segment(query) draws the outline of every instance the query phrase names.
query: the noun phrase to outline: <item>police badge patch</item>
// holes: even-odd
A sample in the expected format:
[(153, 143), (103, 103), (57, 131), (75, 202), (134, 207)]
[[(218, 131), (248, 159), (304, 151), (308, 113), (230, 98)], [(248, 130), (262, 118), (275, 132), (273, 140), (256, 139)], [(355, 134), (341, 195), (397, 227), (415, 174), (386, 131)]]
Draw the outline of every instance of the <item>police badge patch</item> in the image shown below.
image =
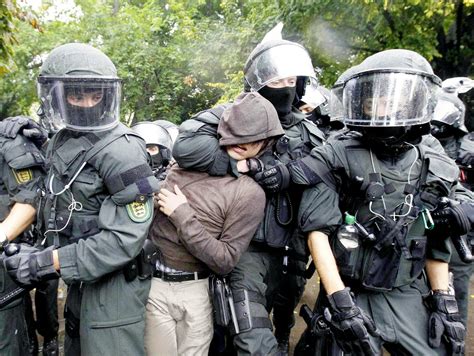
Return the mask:
[(24, 169), (18, 170), (12, 169), (15, 179), (18, 184), (23, 184), (33, 179), (33, 174), (31, 170), (32, 169)]
[(129, 204), (126, 205), (127, 212), (131, 220), (135, 222), (140, 223), (147, 221), (151, 216), (152, 213), (151, 204), (149, 201), (147, 201), (143, 203), (137, 202), (133, 202)]

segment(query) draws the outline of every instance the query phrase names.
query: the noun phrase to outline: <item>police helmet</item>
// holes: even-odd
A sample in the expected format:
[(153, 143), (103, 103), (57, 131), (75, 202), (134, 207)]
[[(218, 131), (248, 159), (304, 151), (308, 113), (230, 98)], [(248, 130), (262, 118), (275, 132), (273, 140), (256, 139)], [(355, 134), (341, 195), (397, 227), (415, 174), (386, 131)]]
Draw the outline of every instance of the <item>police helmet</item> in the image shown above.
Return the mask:
[(119, 114), (121, 95), (121, 83), (114, 65), (110, 59), (101, 51), (89, 45), (80, 43), (70, 43), (55, 48), (48, 56), (42, 66), (37, 80), (38, 84), (38, 93), (44, 118), (52, 129), (63, 127), (73, 130), (82, 131), (93, 131), (109, 129), (117, 125), (119, 121)]
[(161, 120), (155, 120), (153, 123), (162, 127), (167, 130), (167, 131), (171, 137), (172, 143), (173, 145), (179, 133), (179, 127), (175, 124), (174, 123), (167, 120), (159, 119)]
[[(304, 78), (304, 83), (306, 87), (309, 85), (317, 87), (317, 77), (309, 54), (305, 48), (298, 43), (282, 39), (281, 30), (284, 24), (280, 23), (265, 35), (264, 39), (253, 49), (246, 61), (244, 68), (245, 86), (247, 90), (258, 91), (271, 82), (281, 79), (292, 77)], [(300, 97), (304, 95), (304, 90), (300, 93)]]
[(380, 52), (369, 57), (356, 67), (349, 78), (344, 79), (343, 92), (344, 123), (353, 127), (402, 127), (425, 124), (430, 121), (436, 101), (436, 90), (440, 87), (441, 81), (434, 73), (428, 61), (416, 52), (400, 49), (393, 49)]

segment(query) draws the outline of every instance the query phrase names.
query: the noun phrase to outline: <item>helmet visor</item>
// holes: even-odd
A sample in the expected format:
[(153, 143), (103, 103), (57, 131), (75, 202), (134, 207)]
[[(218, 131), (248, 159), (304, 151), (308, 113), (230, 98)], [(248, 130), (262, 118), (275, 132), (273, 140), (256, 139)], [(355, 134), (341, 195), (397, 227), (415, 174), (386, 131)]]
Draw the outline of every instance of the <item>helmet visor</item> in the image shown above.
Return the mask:
[(448, 125), (453, 125), (459, 122), (461, 117), (462, 113), (456, 106), (456, 105), (451, 102), (442, 99), (438, 101), (434, 111), (432, 120), (444, 123)]
[(331, 118), (331, 119), (338, 120), (343, 120), (344, 113), (342, 101), (343, 92), (343, 88), (342, 84), (337, 86), (333, 87), (330, 92), (329, 103), (329, 114)]
[(347, 125), (360, 126), (376, 126), (389, 127), (410, 126), (429, 122), (432, 114), (436, 86), (428, 77), (417, 74), (398, 72), (369, 72), (352, 78), (346, 82), (343, 91), (344, 120)]
[(245, 77), (246, 81), (254, 91), (258, 91), (270, 82), (285, 78), (302, 76), (309, 77), (316, 81), (316, 75), (311, 60), (307, 51), (302, 47), (296, 44), (282, 44), (268, 49), (262, 52), (255, 57), (246, 70)]
[(64, 126), (72, 130), (85, 131), (92, 131), (108, 129), (113, 127), (119, 122), (119, 115), (121, 92), (120, 82), (118, 79), (92, 78), (53, 78), (39, 77), (38, 82), (38, 93), (45, 116), (50, 121), (52, 126), (59, 127)]

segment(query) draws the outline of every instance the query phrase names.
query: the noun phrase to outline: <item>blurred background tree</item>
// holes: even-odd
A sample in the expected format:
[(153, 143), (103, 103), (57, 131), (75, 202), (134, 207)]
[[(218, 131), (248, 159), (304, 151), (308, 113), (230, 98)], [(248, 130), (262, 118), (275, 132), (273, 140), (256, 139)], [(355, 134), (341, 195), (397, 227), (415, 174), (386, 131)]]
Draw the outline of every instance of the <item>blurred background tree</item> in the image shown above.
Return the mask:
[(248, 55), (268, 30), (280, 21), (284, 22), (284, 38), (300, 42), (308, 49), (313, 59), (313, 64), (321, 70), (320, 81), (329, 88), (341, 72), (375, 52), (391, 48), (403, 48), (415, 50), (430, 60), (437, 74), (443, 79), (454, 76), (473, 76), (473, 12), (474, 4), (472, 0), (178, 0), (78, 0), (44, 1), (21, 1), (5, 0), (0, 6), (0, 117), (22, 114), (33, 114), (37, 106), (35, 79), (42, 61), (51, 49), (61, 44), (73, 41), (89, 43), (103, 50), (115, 63), (123, 80), (123, 121), (129, 124), (141, 120), (167, 119), (178, 123), (195, 113), (217, 103), (230, 100), (242, 90), (243, 76), (242, 69)]

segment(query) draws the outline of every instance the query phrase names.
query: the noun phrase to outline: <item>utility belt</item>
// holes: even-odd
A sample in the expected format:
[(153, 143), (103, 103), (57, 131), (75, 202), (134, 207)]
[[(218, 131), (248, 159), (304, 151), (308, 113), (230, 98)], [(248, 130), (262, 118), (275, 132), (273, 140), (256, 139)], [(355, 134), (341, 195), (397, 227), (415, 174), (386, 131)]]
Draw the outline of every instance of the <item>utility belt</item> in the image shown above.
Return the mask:
[(170, 273), (164, 272), (160, 270), (155, 270), (153, 273), (153, 277), (162, 279), (163, 281), (170, 282), (182, 282), (186, 281), (199, 280), (207, 278), (211, 275), (209, 271), (198, 272), (186, 273)]
[(271, 321), (267, 318), (259, 317), (253, 317), (250, 308), (250, 302), (266, 305), (265, 297), (256, 292), (250, 291), (243, 289), (231, 290), (226, 277), (212, 275), (209, 281), (210, 290), (213, 306), (215, 323), (220, 326), (229, 328), (231, 335), (235, 335), (244, 332), (248, 331), (254, 328), (265, 328), (272, 329)]

